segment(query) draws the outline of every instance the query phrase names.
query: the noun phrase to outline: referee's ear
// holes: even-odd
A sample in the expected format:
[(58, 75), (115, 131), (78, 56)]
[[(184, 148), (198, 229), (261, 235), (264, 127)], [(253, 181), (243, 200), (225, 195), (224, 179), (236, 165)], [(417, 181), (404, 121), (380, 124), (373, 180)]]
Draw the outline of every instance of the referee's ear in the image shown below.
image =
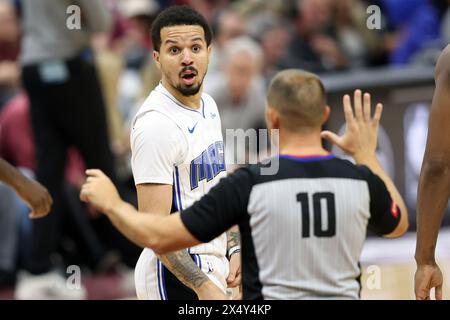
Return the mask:
[(266, 123), (267, 127), (269, 130), (274, 129), (279, 129), (280, 127), (280, 122), (278, 113), (275, 109), (268, 105), (267, 104), (266, 111)]
[(328, 120), (330, 116), (331, 110), (331, 108), (327, 105), (326, 105), (323, 112), (322, 125), (326, 123)]

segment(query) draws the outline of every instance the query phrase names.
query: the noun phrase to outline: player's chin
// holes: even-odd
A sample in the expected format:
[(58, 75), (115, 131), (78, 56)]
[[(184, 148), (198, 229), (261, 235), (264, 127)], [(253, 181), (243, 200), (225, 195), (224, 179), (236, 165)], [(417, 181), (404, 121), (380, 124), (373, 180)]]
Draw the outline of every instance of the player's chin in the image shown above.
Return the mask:
[(194, 95), (198, 93), (200, 89), (200, 84), (194, 83), (195, 84), (186, 85), (182, 83), (179, 87), (179, 91), (185, 96), (189, 96)]

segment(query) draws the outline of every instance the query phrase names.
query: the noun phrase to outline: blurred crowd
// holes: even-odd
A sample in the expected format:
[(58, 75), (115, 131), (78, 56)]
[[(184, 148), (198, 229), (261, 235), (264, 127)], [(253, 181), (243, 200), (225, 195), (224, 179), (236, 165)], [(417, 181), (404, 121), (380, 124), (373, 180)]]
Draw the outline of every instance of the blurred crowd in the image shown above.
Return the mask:
[[(27, 262), (33, 254), (37, 228), (41, 228), (58, 235), (45, 253), (52, 269), (70, 264), (80, 265), (91, 273), (111, 272), (119, 268), (133, 268), (140, 250), (119, 236), (104, 217), (79, 202), (78, 190), (85, 178), (84, 168), (95, 164), (109, 166), (126, 199), (135, 203), (136, 196), (130, 166), (129, 132), (132, 119), (141, 103), (160, 80), (160, 74), (152, 59), (151, 24), (158, 12), (172, 4), (189, 4), (206, 17), (214, 31), (213, 54), (204, 83), (205, 89), (217, 101), (224, 129), (256, 129), (264, 127), (265, 91), (269, 81), (277, 71), (287, 68), (299, 68), (321, 74), (364, 68), (420, 64), (433, 66), (441, 49), (450, 42), (450, 0), (181, 0), (100, 0), (96, 1), (26, 0), (0, 0), (0, 156), (30, 176), (43, 180), (43, 167), (62, 168), (63, 180), (44, 182), (56, 201), (62, 220), (43, 227), (27, 220), (28, 209), (9, 188), (0, 184), (0, 287), (20, 282), (18, 270), (23, 269), (29, 272), (28, 277), (49, 272), (50, 268)], [(102, 136), (90, 127), (75, 127), (74, 131), (84, 131), (87, 137), (78, 139), (56, 125), (88, 122), (106, 120), (107, 135), (103, 143), (110, 148), (102, 151), (99, 140), (89, 143), (89, 136)], [(94, 81), (88, 94), (73, 83), (63, 87), (53, 87), (67, 81), (64, 72), (72, 72), (72, 64), (81, 71), (85, 63), (90, 69), (79, 78)], [(68, 30), (64, 19), (70, 16), (64, 9), (71, 4), (80, 4), (82, 17), (80, 30)], [(64, 107), (71, 102), (86, 105), (90, 102), (101, 107), (97, 112), (72, 113)], [(368, 29), (367, 20), (373, 12), (367, 10), (371, 4), (381, 8), (380, 28)], [(64, 3), (59, 20), (51, 21), (33, 15), (44, 16), (58, 6)], [(60, 110), (41, 111), (37, 105), (50, 97)], [(49, 60), (67, 61), (68, 71), (57, 64), (41, 66)], [(50, 53), (45, 50), (46, 39), (59, 50)], [(64, 157), (51, 151), (60, 144)], [(102, 6), (98, 12), (88, 7), (97, 2)], [(47, 77), (45, 82), (36, 78), (35, 74)], [(95, 159), (101, 151), (103, 159)], [(35, 10), (29, 12), (33, 2)], [(57, 175), (49, 171), (49, 177)]]

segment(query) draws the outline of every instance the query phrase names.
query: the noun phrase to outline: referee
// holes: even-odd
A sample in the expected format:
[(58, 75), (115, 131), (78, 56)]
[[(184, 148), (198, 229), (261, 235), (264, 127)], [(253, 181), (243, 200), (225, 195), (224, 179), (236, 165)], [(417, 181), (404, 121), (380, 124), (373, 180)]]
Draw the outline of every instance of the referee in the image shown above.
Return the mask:
[[(359, 299), (361, 274), (359, 260), (367, 229), (386, 237), (397, 237), (406, 232), (408, 225), (406, 206), (393, 183), (381, 167), (375, 155), (378, 125), (383, 105), (378, 104), (372, 119), (370, 96), (356, 89), (354, 95), (354, 112), (348, 94), (343, 99), (347, 130), (341, 137), (327, 131), (321, 133), (321, 127), (329, 117), (330, 109), (326, 104), (324, 88), (318, 76), (298, 70), (284, 70), (271, 81), (267, 98), (266, 121), (269, 129), (279, 129), (279, 171), (274, 175), (260, 175), (261, 167), (268, 164), (253, 165), (239, 170), (224, 179), (191, 207), (168, 217), (138, 214), (134, 208), (121, 200), (109, 179), (100, 170), (87, 170), (88, 179), (81, 192), (81, 200), (90, 202), (106, 214), (123, 234), (142, 247), (149, 247), (159, 254), (210, 241), (237, 223), (241, 231), (243, 299)], [(336, 158), (322, 147), (321, 138), (328, 139), (354, 158), (358, 165)]]

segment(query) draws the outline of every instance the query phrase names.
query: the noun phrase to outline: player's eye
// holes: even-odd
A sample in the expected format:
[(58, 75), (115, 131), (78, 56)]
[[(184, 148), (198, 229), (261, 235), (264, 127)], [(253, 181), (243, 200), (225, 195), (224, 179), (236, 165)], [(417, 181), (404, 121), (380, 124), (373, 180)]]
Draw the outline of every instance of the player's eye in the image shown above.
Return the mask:
[(171, 54), (175, 54), (179, 53), (179, 49), (176, 47), (171, 47), (169, 50), (169, 51)]
[(196, 53), (197, 53), (201, 50), (201, 46), (199, 45), (195, 45), (192, 47), (192, 51)]

